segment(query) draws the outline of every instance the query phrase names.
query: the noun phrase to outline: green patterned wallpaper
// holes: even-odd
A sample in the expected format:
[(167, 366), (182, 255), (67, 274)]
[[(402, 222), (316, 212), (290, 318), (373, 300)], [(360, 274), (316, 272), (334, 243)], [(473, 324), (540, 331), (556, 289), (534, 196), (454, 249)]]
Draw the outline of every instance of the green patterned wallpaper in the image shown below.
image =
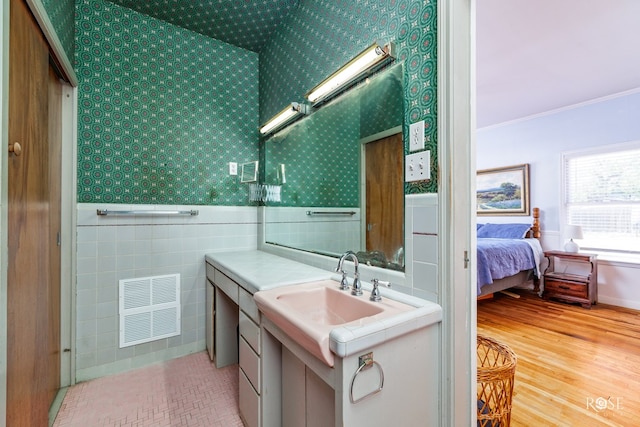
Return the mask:
[(267, 204), (276, 206), (335, 207), (358, 207), (360, 203), (359, 189), (360, 165), (360, 103), (358, 97), (345, 97), (317, 111), (273, 136), (266, 143), (265, 183), (270, 184), (281, 183), (277, 174), (279, 164), (284, 164), (286, 183), (281, 186), (281, 202)]
[(132, 9), (136, 11), (210, 37), (219, 40), (250, 50), (258, 52), (284, 18), (297, 7), (299, 0), (239, 1), (233, 0), (109, 0), (112, 2)]
[(281, 201), (267, 204), (275, 206), (360, 207), (360, 173), (361, 139), (400, 126), (403, 119), (403, 94), (402, 83), (403, 71), (401, 63), (386, 69), (363, 84), (356, 87), (271, 137), (264, 143), (266, 184), (281, 183), (277, 173), (282, 164), (285, 168), (286, 183), (281, 186)]
[(246, 162), (258, 159), (258, 55), (254, 53), (163, 22), (103, 0), (78, 0), (76, 5), (77, 21), (76, 71), (80, 81), (78, 95), (78, 202), (101, 203), (227, 205), (240, 206), (248, 204), (248, 189), (234, 177), (228, 175), (228, 162)]
[(75, 5), (74, 0), (41, 0), (43, 5), (70, 62), (73, 62), (74, 56), (74, 15)]
[[(431, 151), (431, 176), (437, 177), (437, 122), (436, 87), (437, 83), (436, 66), (437, 55), (436, 32), (436, 0), (301, 0), (300, 6), (289, 17), (260, 52), (260, 123), (264, 122), (292, 101), (301, 101), (307, 91), (376, 40), (396, 42), (398, 60), (404, 64), (405, 118), (404, 131), (406, 147), (409, 124), (425, 119), (425, 135), (426, 149)], [(433, 180), (405, 184), (405, 193), (437, 192), (437, 181)]]

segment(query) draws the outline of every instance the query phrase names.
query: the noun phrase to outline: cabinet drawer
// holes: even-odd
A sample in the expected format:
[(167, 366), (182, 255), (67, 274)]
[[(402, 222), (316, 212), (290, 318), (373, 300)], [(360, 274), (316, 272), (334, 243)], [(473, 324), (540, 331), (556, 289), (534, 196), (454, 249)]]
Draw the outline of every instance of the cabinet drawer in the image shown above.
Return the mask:
[(544, 284), (546, 293), (560, 294), (570, 296), (581, 298), (588, 298), (587, 291), (587, 285), (585, 284), (562, 281), (546, 278)]
[(240, 311), (239, 316), (239, 326), (240, 334), (257, 354), (260, 354), (260, 330), (259, 326), (254, 323), (243, 311)]
[(206, 275), (207, 279), (214, 283), (215, 279), (215, 272), (214, 274), (215, 269), (212, 265), (207, 262), (206, 263)]
[(245, 288), (239, 287), (239, 305), (241, 309), (246, 313), (248, 317), (252, 319), (256, 324), (260, 324), (260, 319), (259, 310), (253, 298), (253, 295), (244, 289)]
[(255, 390), (260, 391), (260, 361), (259, 357), (251, 348), (243, 338), (240, 338), (239, 343), (239, 363), (241, 370), (245, 373)]
[(258, 427), (260, 424), (260, 396), (255, 391), (242, 370), (239, 370), (239, 408), (241, 417), (247, 427)]
[(238, 291), (239, 285), (220, 271), (214, 268), (215, 277), (214, 284), (219, 288), (237, 304), (239, 300)]

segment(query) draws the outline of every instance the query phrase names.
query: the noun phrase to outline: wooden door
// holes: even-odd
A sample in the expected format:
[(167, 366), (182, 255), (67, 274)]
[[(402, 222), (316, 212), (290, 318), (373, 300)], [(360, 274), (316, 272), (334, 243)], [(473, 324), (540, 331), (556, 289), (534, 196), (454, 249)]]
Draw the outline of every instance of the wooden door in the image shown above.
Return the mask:
[(404, 193), (403, 164), (404, 151), (401, 133), (369, 143), (365, 145), (366, 177), (366, 251), (379, 250), (383, 252), (388, 260), (393, 260), (397, 252), (404, 246)]
[[(60, 271), (59, 252), (52, 238), (59, 231), (60, 213), (60, 101), (61, 91), (60, 84), (50, 68), (48, 46), (26, 4), (19, 0), (10, 0), (9, 102), (9, 142), (14, 148), (8, 159), (8, 184), (7, 349), (7, 400), (6, 423), (12, 426), (48, 426), (48, 411), (60, 384)], [(22, 148), (19, 156), (13, 143), (19, 143)]]

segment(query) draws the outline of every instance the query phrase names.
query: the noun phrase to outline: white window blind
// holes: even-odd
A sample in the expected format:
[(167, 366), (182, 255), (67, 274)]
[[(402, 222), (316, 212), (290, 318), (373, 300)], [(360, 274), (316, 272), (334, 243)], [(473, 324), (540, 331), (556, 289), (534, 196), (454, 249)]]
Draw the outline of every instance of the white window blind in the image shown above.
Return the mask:
[(564, 200), (565, 224), (582, 225), (584, 239), (579, 242), (581, 249), (633, 253), (640, 253), (640, 142), (631, 145), (613, 146), (605, 151), (567, 154), (563, 156), (564, 182)]

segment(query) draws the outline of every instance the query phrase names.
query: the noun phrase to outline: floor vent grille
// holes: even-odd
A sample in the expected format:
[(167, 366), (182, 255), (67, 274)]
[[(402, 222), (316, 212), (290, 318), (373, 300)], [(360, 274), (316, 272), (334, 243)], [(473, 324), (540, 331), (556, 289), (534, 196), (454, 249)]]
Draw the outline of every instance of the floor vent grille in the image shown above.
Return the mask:
[(178, 335), (180, 334), (180, 275), (176, 274), (140, 278), (124, 279), (119, 281), (120, 348)]

